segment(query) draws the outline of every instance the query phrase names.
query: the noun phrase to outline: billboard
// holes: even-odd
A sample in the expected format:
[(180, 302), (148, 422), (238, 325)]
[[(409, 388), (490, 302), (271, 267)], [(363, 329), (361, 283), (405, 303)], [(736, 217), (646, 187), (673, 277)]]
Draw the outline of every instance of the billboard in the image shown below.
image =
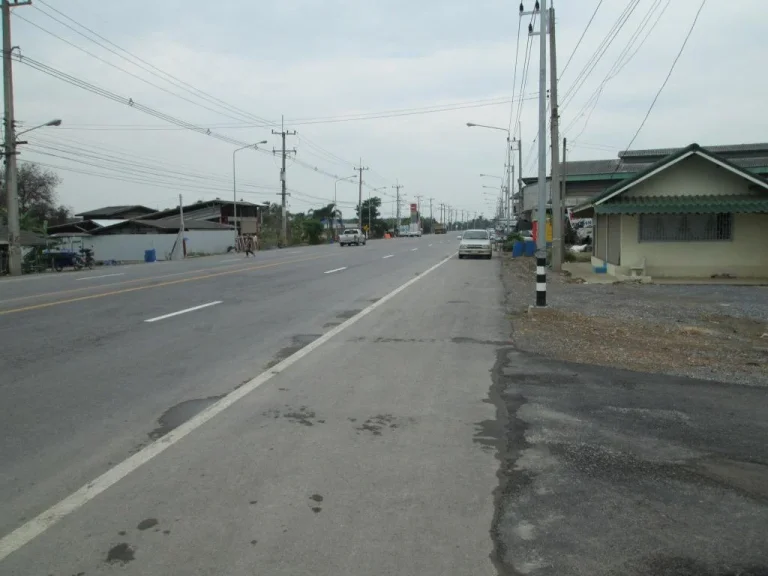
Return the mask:
[(410, 209), (411, 223), (415, 223), (418, 222), (418, 206), (415, 202), (410, 204)]

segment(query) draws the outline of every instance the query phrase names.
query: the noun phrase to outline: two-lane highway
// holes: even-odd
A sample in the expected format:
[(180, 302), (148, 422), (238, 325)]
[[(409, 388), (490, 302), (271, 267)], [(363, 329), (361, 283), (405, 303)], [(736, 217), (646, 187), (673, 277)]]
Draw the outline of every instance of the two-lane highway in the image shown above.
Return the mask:
[(0, 283), (0, 334), (5, 348), (0, 363), (0, 458), (3, 463), (0, 479), (0, 535), (9, 532), (205, 406), (242, 384), (452, 253), (456, 244), (446, 239), (430, 241), (424, 238), (371, 242), (365, 247), (320, 246), (259, 253), (256, 258), (224, 256), (155, 265), (124, 267)]

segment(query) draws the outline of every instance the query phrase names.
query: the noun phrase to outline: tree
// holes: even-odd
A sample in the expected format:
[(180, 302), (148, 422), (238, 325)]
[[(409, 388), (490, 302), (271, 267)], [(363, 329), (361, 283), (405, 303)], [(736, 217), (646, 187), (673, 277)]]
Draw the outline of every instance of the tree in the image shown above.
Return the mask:
[(327, 228), (332, 228), (332, 224), (333, 222), (342, 218), (342, 214), (334, 202), (323, 207), (309, 211), (311, 217), (320, 221), (325, 220)]
[[(58, 203), (56, 188), (61, 183), (61, 179), (55, 172), (44, 169), (37, 164), (23, 163), (18, 168), (18, 192), (20, 221), (23, 229), (34, 230), (41, 230), (44, 222), (53, 225), (65, 223), (72, 217), (70, 209)], [(0, 207), (2, 205), (3, 221), (7, 220), (6, 208), (7, 202), (5, 187), (5, 170), (0, 169), (0, 180), (2, 184), (0, 191)]]
[(381, 203), (381, 198), (377, 197), (373, 197), (363, 201), (362, 205), (356, 208), (356, 214), (359, 218), (362, 213), (362, 221), (364, 226), (367, 226), (369, 219), (369, 206), (370, 208), (370, 217), (371, 229), (368, 236), (380, 237), (384, 235), (388, 228), (387, 224), (381, 217), (379, 210)]
[(302, 223), (304, 234), (310, 244), (319, 244), (322, 242), (320, 237), (324, 228), (323, 223), (319, 220), (313, 218), (311, 219), (304, 219)]

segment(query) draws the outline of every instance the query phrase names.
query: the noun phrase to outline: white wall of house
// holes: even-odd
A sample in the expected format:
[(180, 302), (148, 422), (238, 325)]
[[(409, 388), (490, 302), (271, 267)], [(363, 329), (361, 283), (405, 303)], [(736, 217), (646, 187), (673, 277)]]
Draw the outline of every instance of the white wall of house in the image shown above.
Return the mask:
[[(177, 238), (177, 234), (117, 234), (113, 235), (99, 235), (74, 239), (73, 246), (76, 250), (81, 246), (93, 248), (95, 259), (99, 261), (107, 260), (124, 261), (143, 261), (145, 250), (155, 249), (157, 260), (166, 260), (170, 258), (170, 253)], [(233, 230), (192, 230), (185, 233), (187, 253), (197, 253), (214, 254), (225, 253), (228, 247), (233, 245)], [(70, 239), (64, 238), (63, 246), (70, 246)]]
[(622, 194), (622, 198), (641, 197), (676, 196), (698, 196), (745, 195), (759, 194), (759, 192), (749, 190), (751, 183), (747, 180), (713, 163), (698, 156), (694, 155), (637, 184)]
[(768, 278), (768, 226), (768, 214), (734, 214), (732, 240), (727, 241), (679, 242), (638, 242), (639, 217), (635, 215), (622, 215), (621, 220), (621, 266), (615, 270), (620, 273), (629, 274), (629, 267), (636, 266), (645, 258), (646, 274), (652, 277), (700, 277), (707, 278), (719, 274), (727, 274), (743, 278)]

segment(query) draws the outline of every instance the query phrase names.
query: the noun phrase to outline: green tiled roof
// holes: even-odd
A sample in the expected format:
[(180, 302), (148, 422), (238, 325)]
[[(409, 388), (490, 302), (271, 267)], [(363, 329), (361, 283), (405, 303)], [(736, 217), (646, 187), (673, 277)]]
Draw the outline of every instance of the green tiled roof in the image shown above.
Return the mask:
[(647, 197), (617, 197), (616, 200), (596, 205), (594, 210), (598, 214), (647, 214), (680, 213), (768, 213), (768, 196), (763, 197), (754, 196), (669, 196)]

